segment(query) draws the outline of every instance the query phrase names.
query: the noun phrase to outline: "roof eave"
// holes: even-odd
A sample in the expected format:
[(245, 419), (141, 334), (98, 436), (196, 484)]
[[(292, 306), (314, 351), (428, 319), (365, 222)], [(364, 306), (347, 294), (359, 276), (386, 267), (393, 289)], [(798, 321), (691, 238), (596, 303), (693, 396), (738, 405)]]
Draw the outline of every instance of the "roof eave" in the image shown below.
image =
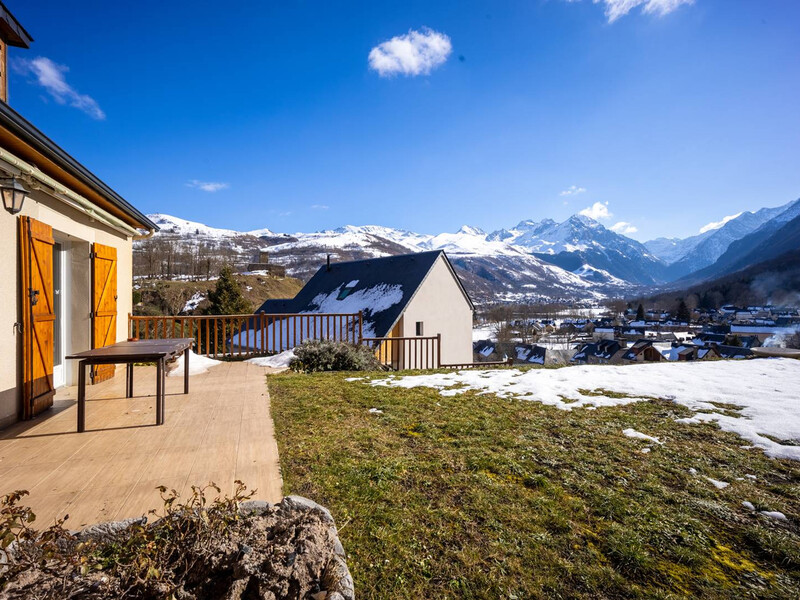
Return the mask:
[(158, 226), (144, 214), (134, 207), (80, 163), (61, 148), (22, 116), (5, 103), (0, 102), (0, 126), (8, 130), (12, 135), (29, 147), (51, 161), (58, 167), (91, 189), (125, 215), (132, 225), (155, 231), (159, 230)]
[(33, 41), (32, 37), (5, 6), (1, 1), (0, 3), (0, 28), (2, 31), (2, 36), (8, 45), (27, 49)]
[(449, 258), (444, 250), (440, 250), (441, 255), (443, 256), (447, 265), (451, 271), (459, 286), (462, 292), (469, 304), (472, 310), (475, 311), (475, 306), (472, 300), (462, 282)]

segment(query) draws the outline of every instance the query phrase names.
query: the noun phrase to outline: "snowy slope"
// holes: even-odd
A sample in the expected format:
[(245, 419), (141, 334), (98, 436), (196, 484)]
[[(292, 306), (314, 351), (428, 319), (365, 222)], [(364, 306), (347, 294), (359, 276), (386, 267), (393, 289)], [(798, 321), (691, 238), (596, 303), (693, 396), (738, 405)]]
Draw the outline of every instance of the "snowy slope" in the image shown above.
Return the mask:
[[(163, 229), (155, 237), (175, 240), (188, 245), (204, 244), (237, 252), (243, 265), (251, 261), (257, 250), (268, 250), (270, 262), (286, 267), (288, 274), (303, 279), (309, 278), (326, 260), (329, 253), (333, 260), (352, 260), (432, 250), (444, 250), (456, 266), (475, 300), (479, 302), (501, 299), (524, 301), (543, 299), (596, 299), (630, 290), (630, 284), (600, 269), (587, 268), (575, 273), (543, 260), (524, 247), (489, 238), (485, 232), (475, 227), (464, 226), (454, 233), (422, 234), (375, 225), (357, 226), (349, 225), (335, 229), (309, 233), (279, 234), (270, 229), (257, 229), (247, 232), (218, 229), (176, 217), (161, 214), (153, 216)], [(138, 247), (149, 242), (137, 242)]]
[(698, 245), (704, 240), (714, 234), (715, 230), (711, 230), (704, 233), (686, 238), (657, 238), (644, 243), (645, 246), (652, 254), (660, 259), (668, 265), (676, 262), (688, 255)]
[(639, 242), (610, 230), (595, 220), (581, 215), (575, 215), (560, 223), (547, 219), (537, 222), (531, 220), (523, 221), (513, 228), (499, 230), (490, 234), (486, 239), (501, 241), (527, 250), (569, 271), (576, 272), (585, 265), (606, 272), (613, 278), (640, 284), (651, 284), (661, 281), (665, 265)]
[(800, 214), (800, 199), (781, 206), (772, 208), (763, 208), (754, 212), (746, 211), (717, 228), (698, 235), (683, 239), (658, 238), (644, 243), (648, 250), (669, 265), (668, 276), (671, 280), (678, 278), (711, 265), (725, 253), (733, 242), (737, 241), (771, 223), (775, 229)]
[[(221, 240), (236, 238), (249, 235), (247, 232), (240, 232), (233, 230), (216, 228), (210, 227), (204, 224), (161, 213), (147, 215), (160, 229), (157, 235), (173, 234), (186, 237), (193, 236), (200, 236), (206, 238)], [(269, 232), (269, 230), (260, 230), (264, 232)]]

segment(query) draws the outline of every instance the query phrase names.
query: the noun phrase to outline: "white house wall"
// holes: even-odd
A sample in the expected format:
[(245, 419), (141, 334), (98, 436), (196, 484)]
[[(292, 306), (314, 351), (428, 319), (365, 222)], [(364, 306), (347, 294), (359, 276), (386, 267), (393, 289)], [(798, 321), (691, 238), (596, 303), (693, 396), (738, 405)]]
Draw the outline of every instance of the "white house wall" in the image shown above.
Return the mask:
[[(20, 307), (18, 216), (29, 216), (52, 227), (60, 239), (69, 241), (67, 270), (71, 281), (71, 294), (69, 310), (71, 319), (70, 335), (67, 341), (67, 352), (90, 349), (90, 263), (88, 253), (91, 244), (96, 242), (117, 248), (118, 307), (116, 340), (127, 339), (127, 315), (132, 309), (132, 239), (106, 226), (92, 221), (90, 217), (40, 190), (35, 190), (26, 198), (21, 215), (12, 215), (0, 209), (0, 285), (0, 429), (18, 420), (21, 398), (22, 334), (14, 328), (14, 323), (21, 321)], [(67, 361), (67, 384), (72, 381), (76, 366)]]
[(473, 316), (471, 307), (443, 257), (439, 257), (426, 278), (404, 312), (400, 324), (402, 337), (414, 337), (416, 333), (416, 322), (423, 321), (423, 336), (442, 335), (442, 363), (449, 364), (472, 363), (472, 332)]

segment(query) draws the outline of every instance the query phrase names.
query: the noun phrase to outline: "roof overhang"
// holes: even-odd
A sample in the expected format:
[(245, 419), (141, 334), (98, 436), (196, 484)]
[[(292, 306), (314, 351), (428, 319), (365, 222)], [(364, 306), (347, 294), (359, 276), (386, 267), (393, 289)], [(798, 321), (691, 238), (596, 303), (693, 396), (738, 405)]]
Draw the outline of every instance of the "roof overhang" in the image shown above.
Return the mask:
[(157, 225), (130, 204), (76, 160), (5, 103), (0, 102), (0, 146), (27, 162), (34, 165), (45, 174), (70, 189), (83, 196), (99, 207), (118, 218), (131, 227), (154, 231), (158, 229)]
[(10, 12), (1, 1), (0, 4), (0, 37), (9, 45), (17, 47), (28, 48), (33, 39), (30, 35)]
[(459, 286), (460, 289), (470, 306), (473, 311), (476, 309), (473, 302), (462, 282), (453, 265), (449, 259), (445, 251), (441, 249), (441, 254), (444, 258), (445, 262)]

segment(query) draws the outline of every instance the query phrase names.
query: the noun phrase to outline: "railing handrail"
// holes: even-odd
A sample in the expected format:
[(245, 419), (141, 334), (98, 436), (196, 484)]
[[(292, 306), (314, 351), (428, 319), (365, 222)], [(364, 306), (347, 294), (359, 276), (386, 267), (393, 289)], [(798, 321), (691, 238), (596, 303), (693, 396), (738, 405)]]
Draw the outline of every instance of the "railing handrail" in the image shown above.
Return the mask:
[(169, 319), (189, 319), (252, 318), (275, 317), (273, 318), (288, 317), (349, 317), (358, 318), (361, 313), (259, 313), (212, 315), (137, 315), (129, 314), (129, 320)]
[(194, 350), (200, 354), (216, 357), (236, 356), (242, 358), (280, 352), (294, 347), (307, 340), (330, 339), (360, 345), (363, 332), (363, 312), (351, 313), (259, 313), (216, 315), (136, 315), (128, 314), (128, 334), (131, 338), (152, 339), (166, 339), (180, 337), (191, 337), (195, 339)]
[(394, 336), (387, 337), (363, 337), (361, 341), (388, 341), (395, 340), (399, 341), (412, 340), (437, 340), (439, 336), (410, 336), (406, 337)]

